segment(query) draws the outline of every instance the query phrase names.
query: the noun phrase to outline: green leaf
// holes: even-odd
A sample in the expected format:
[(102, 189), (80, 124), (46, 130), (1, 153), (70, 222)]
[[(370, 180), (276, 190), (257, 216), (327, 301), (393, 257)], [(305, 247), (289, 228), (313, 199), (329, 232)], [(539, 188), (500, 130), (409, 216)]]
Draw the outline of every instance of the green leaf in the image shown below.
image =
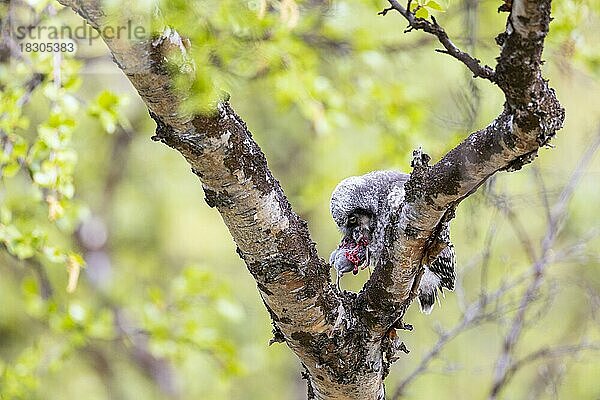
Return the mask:
[(0, 206), (0, 223), (6, 225), (10, 223), (12, 219), (12, 214), (11, 210), (5, 205), (3, 204), (1, 205)]
[(429, 17), (429, 11), (425, 8), (423, 7), (416, 11), (415, 15), (417, 18), (421, 18), (426, 19)]
[(13, 146), (12, 152), (12, 156), (15, 158), (19, 158), (19, 157), (23, 158), (26, 156), (28, 149), (28, 145), (26, 141), (19, 137), (15, 142)]
[(107, 133), (112, 134), (116, 130), (117, 124), (117, 120), (119, 112), (118, 108), (124, 103), (124, 99), (109, 91), (103, 91), (89, 107), (88, 112), (90, 115), (99, 119), (103, 127)]
[(35, 250), (34, 249), (29, 243), (25, 242), (20, 242), (12, 246), (12, 252), (16, 257), (20, 259), (24, 259), (31, 258), (35, 254)]
[(101, 93), (100, 94), (97, 99), (97, 103), (101, 108), (106, 110), (110, 110), (116, 107), (120, 102), (120, 98), (112, 92), (106, 90)]
[(425, 6), (430, 9), (433, 10), (444, 12), (445, 10), (439, 3), (433, 0), (426, 2)]
[(58, 192), (63, 196), (68, 199), (74, 198), (73, 197), (75, 192), (75, 188), (72, 182), (61, 182), (58, 187)]
[(2, 175), (7, 178), (11, 178), (15, 176), (19, 171), (21, 167), (18, 161), (17, 160), (13, 160), (5, 165), (2, 169)]
[(50, 116), (47, 122), (47, 125), (52, 128), (56, 128), (61, 129), (68, 128), (70, 129), (76, 127), (76, 121), (68, 116), (60, 113), (53, 112)]
[(26, 295), (32, 296), (36, 296), (37, 297), (39, 293), (39, 288), (38, 281), (35, 279), (31, 277), (27, 277), (23, 279), (21, 286), (21, 288), (22, 292)]
[(13, 225), (9, 225), (5, 226), (0, 226), (0, 241), (5, 241), (10, 246), (12, 242), (13, 242), (17, 239), (22, 237), (22, 235), (20, 231)]
[(53, 149), (59, 148), (61, 145), (60, 137), (56, 128), (52, 128), (41, 124), (38, 128), (38, 133), (40, 140), (50, 148)]
[(81, 268), (85, 267), (85, 263), (86, 265), (84, 258), (79, 254), (74, 252), (70, 252), (68, 255), (70, 262), (71, 262), (77, 265), (77, 266)]

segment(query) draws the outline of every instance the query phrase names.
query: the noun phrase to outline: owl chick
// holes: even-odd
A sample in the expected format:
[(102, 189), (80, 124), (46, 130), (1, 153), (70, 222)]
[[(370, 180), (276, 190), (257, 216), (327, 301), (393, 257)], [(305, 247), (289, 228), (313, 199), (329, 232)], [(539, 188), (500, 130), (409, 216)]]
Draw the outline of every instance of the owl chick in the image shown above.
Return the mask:
[[(385, 229), (393, 212), (398, 210), (404, 198), (404, 186), (410, 175), (395, 171), (375, 171), (364, 175), (346, 178), (338, 184), (332, 195), (330, 209), (333, 218), (343, 235), (340, 246), (330, 254), (330, 264), (337, 269), (337, 282), (338, 290), (341, 276), (345, 273), (351, 272), (355, 274), (369, 265), (377, 265), (383, 250)], [(453, 291), (455, 280), (455, 255), (453, 246), (450, 242), (447, 224), (440, 234), (440, 239), (449, 244), (430, 265), (424, 265), (425, 270), (420, 282), (418, 297), (422, 312), (429, 314), (438, 298), (438, 291), (443, 294), (443, 288)]]

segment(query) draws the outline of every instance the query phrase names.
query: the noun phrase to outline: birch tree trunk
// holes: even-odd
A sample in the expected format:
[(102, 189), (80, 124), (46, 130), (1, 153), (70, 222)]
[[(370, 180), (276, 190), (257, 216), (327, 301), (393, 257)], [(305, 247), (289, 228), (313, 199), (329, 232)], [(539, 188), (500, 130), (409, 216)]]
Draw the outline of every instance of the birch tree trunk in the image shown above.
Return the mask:
[[(329, 265), (318, 255), (305, 223), (293, 210), (278, 182), (269, 170), (265, 156), (244, 123), (227, 101), (220, 102), (212, 112), (199, 115), (184, 114), (178, 109), (186, 94), (175, 90), (174, 75), (165, 65), (167, 55), (177, 51), (185, 58), (189, 43), (174, 30), (167, 30), (159, 37), (141, 43), (102, 37), (118, 65), (141, 96), (157, 126), (155, 140), (165, 143), (182, 154), (201, 181), (208, 205), (218, 210), (237, 245), (237, 251), (255, 280), (260, 295), (275, 327), (275, 339), (286, 343), (298, 357), (305, 370), (309, 398), (331, 399), (384, 400), (385, 391), (383, 382), (402, 345), (395, 329), (403, 327), (402, 317), (415, 296), (424, 263), (438, 254), (443, 247), (433, 239), (442, 223), (451, 219), (458, 204), (498, 171), (513, 171), (532, 161), (540, 147), (546, 145), (563, 123), (564, 111), (540, 71), (542, 51), (550, 20), (551, 0), (512, 0), (505, 31), (496, 38), (501, 50), (495, 69), (480, 65), (479, 61), (457, 48), (437, 22), (420, 19), (397, 2), (390, 0), (390, 7), (381, 12), (396, 11), (407, 20), (411, 28), (435, 35), (449, 55), (464, 63), (475, 75), (496, 84), (505, 96), (504, 110), (488, 126), (472, 134), (431, 167), (427, 155), (416, 151), (404, 201), (388, 228), (384, 255), (360, 294), (340, 293), (330, 281)], [(60, 0), (101, 32), (107, 21), (106, 12), (98, 0)]]

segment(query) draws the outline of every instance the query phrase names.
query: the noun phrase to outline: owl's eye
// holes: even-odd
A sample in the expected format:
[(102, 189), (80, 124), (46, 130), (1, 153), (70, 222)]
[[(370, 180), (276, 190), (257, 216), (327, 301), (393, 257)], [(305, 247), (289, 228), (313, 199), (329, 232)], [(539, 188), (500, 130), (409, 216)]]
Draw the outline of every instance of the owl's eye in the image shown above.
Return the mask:
[(357, 217), (355, 215), (351, 215), (348, 219), (348, 223), (351, 224), (356, 224), (357, 222)]

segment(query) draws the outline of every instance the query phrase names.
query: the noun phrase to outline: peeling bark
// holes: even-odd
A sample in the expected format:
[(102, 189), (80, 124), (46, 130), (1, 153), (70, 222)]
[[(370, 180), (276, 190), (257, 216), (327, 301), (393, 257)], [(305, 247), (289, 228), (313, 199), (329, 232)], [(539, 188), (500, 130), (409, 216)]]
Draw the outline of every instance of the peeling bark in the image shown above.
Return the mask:
[[(175, 91), (173, 75), (165, 65), (166, 56), (175, 50), (185, 57), (190, 44), (174, 30), (166, 30), (161, 36), (142, 42), (104, 39), (116, 62), (140, 94), (157, 126), (155, 139), (182, 153), (202, 183), (207, 204), (219, 211), (237, 246), (237, 251), (255, 280), (259, 293), (274, 324), (275, 341), (285, 341), (299, 358), (305, 370), (309, 398), (383, 400), (385, 396), (383, 381), (398, 351), (407, 351), (394, 329), (408, 329), (401, 319), (415, 296), (424, 263), (444, 249), (435, 239), (442, 223), (452, 219), (457, 205), (497, 171), (516, 170), (533, 160), (539, 148), (547, 143), (562, 126), (564, 111), (540, 71), (542, 50), (550, 19), (550, 0), (513, 0), (506, 30), (496, 39), (502, 48), (494, 74), (486, 70), (478, 75), (492, 79), (506, 95), (504, 110), (489, 126), (472, 134), (433, 166), (428, 166), (429, 156), (416, 152), (404, 201), (386, 231), (386, 251), (361, 293), (339, 293), (330, 282), (329, 266), (318, 256), (305, 222), (294, 213), (279, 184), (268, 168), (266, 158), (245, 124), (226, 101), (222, 101), (212, 113), (189, 115), (179, 112), (179, 106), (186, 94)], [(98, 0), (59, 0), (69, 6), (97, 29), (102, 27), (107, 17)], [(480, 71), (476, 59), (454, 52), (471, 63), (470, 69)]]

